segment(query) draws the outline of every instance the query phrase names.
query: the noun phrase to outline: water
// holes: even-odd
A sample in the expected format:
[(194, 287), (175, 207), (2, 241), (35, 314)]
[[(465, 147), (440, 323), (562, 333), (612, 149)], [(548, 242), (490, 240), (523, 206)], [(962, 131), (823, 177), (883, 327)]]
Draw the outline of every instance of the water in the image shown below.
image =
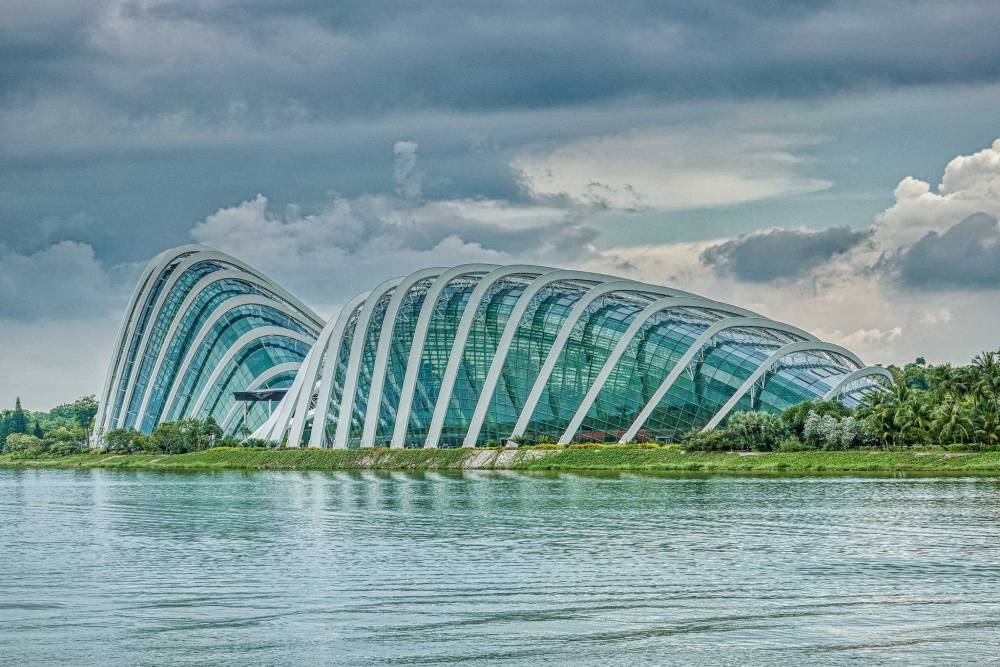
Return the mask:
[(0, 660), (5, 664), (481, 664), (790, 664), (984, 662), (1000, 659), (1000, 483), (987, 479), (727, 478), (487, 474), (446, 475), (278, 473), (169, 474), (114, 471), (0, 471)]

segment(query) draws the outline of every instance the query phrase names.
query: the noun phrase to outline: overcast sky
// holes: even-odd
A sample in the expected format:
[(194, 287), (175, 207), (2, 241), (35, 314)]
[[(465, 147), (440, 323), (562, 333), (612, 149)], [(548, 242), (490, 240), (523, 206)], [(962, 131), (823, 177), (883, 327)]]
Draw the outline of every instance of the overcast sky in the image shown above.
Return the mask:
[(167, 247), (195, 241), (215, 246), (262, 268), (326, 316), (351, 296), (394, 274), (464, 261), (531, 262), (604, 271), (682, 288), (763, 312), (853, 349), (868, 362), (966, 361), (979, 350), (1000, 346), (1000, 7), (984, 2), (477, 2), (394, 2), (305, 0), (80, 2), (76, 0), (3, 0), (0, 8), (0, 407), (21, 395), (36, 410), (99, 391), (122, 309), (143, 263)]

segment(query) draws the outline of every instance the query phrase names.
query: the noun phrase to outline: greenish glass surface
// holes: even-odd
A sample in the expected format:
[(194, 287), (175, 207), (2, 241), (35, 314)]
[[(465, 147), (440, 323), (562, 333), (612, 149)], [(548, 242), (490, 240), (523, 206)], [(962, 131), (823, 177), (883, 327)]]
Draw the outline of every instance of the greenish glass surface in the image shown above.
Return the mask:
[(529, 305), (517, 326), (505, 359), (477, 441), (479, 445), (491, 440), (498, 441), (509, 437), (542, 364), (563, 323), (577, 301), (593, 286), (593, 282), (567, 281), (546, 286), (533, 296)]
[(417, 387), (412, 399), (409, 418), (409, 424), (405, 438), (405, 447), (422, 447), (425, 441), (447, 363), (459, 324), (470, 296), (483, 274), (477, 274), (472, 276), (461, 276), (451, 281), (440, 293), (429, 321), (423, 349), (420, 358), (417, 377)]
[(462, 446), (466, 435), (488, 371), (504, 328), (517, 301), (534, 276), (514, 275), (494, 283), (480, 301), (465, 344), (438, 444), (448, 447)]
[(433, 282), (433, 277), (418, 282), (409, 289), (401, 301), (395, 322), (391, 324), (393, 328), (379, 408), (379, 415), (376, 430), (375, 444), (387, 445), (391, 440), (394, 429), (399, 401), (417, 320), (428, 290)]

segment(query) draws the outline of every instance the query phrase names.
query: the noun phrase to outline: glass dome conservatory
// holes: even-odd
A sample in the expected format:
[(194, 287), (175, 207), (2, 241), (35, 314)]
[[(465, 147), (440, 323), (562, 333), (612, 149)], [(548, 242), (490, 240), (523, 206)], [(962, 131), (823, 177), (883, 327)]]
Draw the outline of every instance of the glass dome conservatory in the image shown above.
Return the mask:
[[(244, 427), (259, 437), (286, 441), (288, 446), (351, 447), (379, 445), (397, 447), (478, 446), (520, 435), (549, 437), (559, 442), (592, 441), (671, 440), (691, 429), (713, 429), (738, 410), (777, 411), (804, 400), (825, 396), (851, 405), (892, 380), (885, 369), (865, 366), (852, 352), (821, 340), (802, 330), (746, 310), (674, 289), (598, 274), (537, 266), (476, 264), (426, 269), (387, 281), (349, 301), (337, 316), (325, 323), (277, 285), (235, 259), (204, 247), (190, 246), (163, 253), (146, 270), (129, 307), (109, 373), (98, 424), (105, 430), (125, 426), (150, 431), (157, 423), (190, 416), (215, 418), (228, 433)], [(289, 392), (269, 417), (263, 407), (249, 411), (245, 425), (232, 397), (234, 390), (287, 387)]]

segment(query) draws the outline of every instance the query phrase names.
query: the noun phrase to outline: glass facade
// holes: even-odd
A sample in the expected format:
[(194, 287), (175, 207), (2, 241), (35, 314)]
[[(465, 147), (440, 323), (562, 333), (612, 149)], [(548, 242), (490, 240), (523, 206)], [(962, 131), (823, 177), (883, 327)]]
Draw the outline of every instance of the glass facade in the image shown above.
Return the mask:
[[(315, 438), (319, 445), (444, 447), (501, 442), (515, 435), (564, 441), (672, 440), (691, 430), (724, 423), (730, 413), (741, 410), (780, 411), (792, 404), (829, 394), (852, 406), (868, 393), (882, 390), (883, 375), (870, 375), (849, 351), (824, 343), (792, 327), (689, 295), (675, 306), (658, 287), (569, 271), (487, 272), (479, 267), (403, 282), (405, 292), (388, 289), (353, 307), (340, 333), (320, 351), (320, 373), (295, 389), (309, 407), (305, 414), (294, 414), (299, 399), (289, 393), (275, 419), (267, 421), (272, 405), (237, 406), (232, 392), (255, 388), (290, 388), (321, 327), (322, 320), (277, 287), (221, 253), (188, 247), (159, 258), (138, 287), (113, 358), (99, 422), (106, 430), (124, 425), (150, 431), (157, 423), (191, 416), (216, 418), (228, 433), (255, 431), (279, 441), (297, 419), (308, 443), (318, 414), (325, 417)], [(339, 415), (349, 371), (355, 374), (350, 414)], [(406, 378), (416, 381), (408, 407), (399, 409)], [(358, 344), (356, 368), (349, 366), (353, 346)], [(361, 326), (360, 313), (371, 311), (370, 319)], [(318, 397), (326, 398), (325, 409), (316, 409)], [(396, 428), (400, 415), (405, 415), (405, 428)]]
[[(222, 253), (199, 247), (188, 247), (155, 259), (136, 291), (127, 322), (123, 326), (98, 417), (98, 427), (103, 433), (116, 428), (134, 428), (148, 433), (160, 422), (192, 417), (212, 417), (232, 430), (243, 425), (241, 412), (238, 421), (232, 416), (233, 391), (244, 390), (279, 364), (300, 364), (322, 326), (322, 320), (272, 283)], [(256, 384), (257, 388), (288, 386), (295, 372), (276, 375)], [(266, 416), (266, 407), (255, 406), (248, 416), (248, 427)], [(297, 338), (286, 338), (284, 332)]]

